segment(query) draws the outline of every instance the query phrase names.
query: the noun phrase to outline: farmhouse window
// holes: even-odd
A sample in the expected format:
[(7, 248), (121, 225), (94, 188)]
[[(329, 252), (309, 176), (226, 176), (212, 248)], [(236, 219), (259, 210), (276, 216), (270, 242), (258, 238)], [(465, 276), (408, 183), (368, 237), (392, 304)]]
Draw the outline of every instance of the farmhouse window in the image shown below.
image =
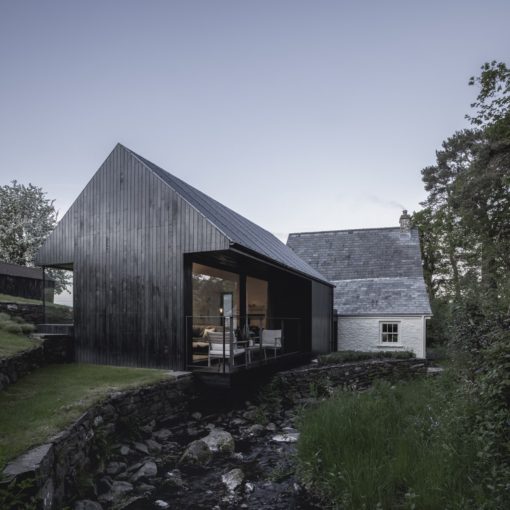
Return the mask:
[(381, 325), (381, 343), (398, 343), (399, 339), (399, 324), (395, 322), (382, 322)]

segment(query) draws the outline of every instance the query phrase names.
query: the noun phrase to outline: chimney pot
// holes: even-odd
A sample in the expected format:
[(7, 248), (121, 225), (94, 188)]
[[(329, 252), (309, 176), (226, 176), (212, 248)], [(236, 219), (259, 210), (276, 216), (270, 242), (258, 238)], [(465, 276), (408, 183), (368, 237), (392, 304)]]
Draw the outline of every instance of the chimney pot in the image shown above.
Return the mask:
[(411, 228), (412, 227), (411, 222), (411, 217), (408, 213), (407, 210), (404, 209), (401, 216), (399, 221), (400, 225), (400, 233), (403, 234), (410, 234)]

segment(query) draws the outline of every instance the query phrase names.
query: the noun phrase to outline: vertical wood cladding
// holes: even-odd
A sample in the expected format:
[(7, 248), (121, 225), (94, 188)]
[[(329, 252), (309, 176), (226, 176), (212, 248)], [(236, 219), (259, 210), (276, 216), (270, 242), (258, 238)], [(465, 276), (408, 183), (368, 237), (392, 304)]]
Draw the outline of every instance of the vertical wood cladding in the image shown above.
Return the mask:
[(185, 270), (183, 259), (186, 253), (229, 249), (228, 239), (156, 175), (144, 166), (120, 145), (115, 148), (63, 218), (37, 256), (38, 265), (72, 264), (74, 273), (74, 297), (76, 353), (78, 361), (122, 365), (182, 369), (185, 365), (184, 318), (184, 294)]

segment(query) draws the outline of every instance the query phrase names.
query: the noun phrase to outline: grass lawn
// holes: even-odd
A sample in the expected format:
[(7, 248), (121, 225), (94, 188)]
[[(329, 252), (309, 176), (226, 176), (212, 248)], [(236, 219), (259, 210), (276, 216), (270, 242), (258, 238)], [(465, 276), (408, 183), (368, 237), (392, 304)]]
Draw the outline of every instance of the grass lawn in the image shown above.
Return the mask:
[(0, 302), (11, 302), (25, 304), (34, 304), (38, 305), (42, 304), (42, 300), (31, 299), (22, 297), (5, 294), (0, 293)]
[(42, 368), (23, 378), (0, 393), (0, 471), (4, 467), (6, 462), (31, 447), (40, 444), (76, 419), (91, 405), (115, 390), (152, 383), (169, 377), (168, 372), (161, 370), (126, 368), (87, 364), (69, 364), (67, 365), (52, 365)]
[(0, 329), (0, 358), (8, 357), (37, 345), (37, 341), (29, 338), (25, 336), (14, 334)]

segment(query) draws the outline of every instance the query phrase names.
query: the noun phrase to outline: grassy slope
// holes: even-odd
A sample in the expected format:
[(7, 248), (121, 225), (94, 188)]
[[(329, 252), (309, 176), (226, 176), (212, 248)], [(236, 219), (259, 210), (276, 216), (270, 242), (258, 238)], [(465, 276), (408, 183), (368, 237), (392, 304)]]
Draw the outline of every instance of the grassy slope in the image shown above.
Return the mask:
[(24, 336), (13, 334), (0, 329), (0, 358), (11, 356), (17, 353), (31, 348), (35, 345), (37, 345), (37, 341)]
[[(0, 293), (0, 302), (8, 302), (24, 304), (31, 304), (40, 305), (42, 304), (42, 300), (31, 299), (22, 297), (5, 294)], [(63, 308), (68, 309), (66, 308), (71, 308), (65, 305), (56, 304), (47, 302), (46, 304), (48, 307)]]
[(42, 368), (18, 381), (0, 393), (0, 471), (9, 459), (13, 458), (32, 446), (40, 444), (79, 417), (82, 412), (92, 404), (116, 389), (153, 383), (169, 377), (167, 372), (160, 370), (125, 368), (84, 364), (71, 364), (67, 365), (53, 365)]

